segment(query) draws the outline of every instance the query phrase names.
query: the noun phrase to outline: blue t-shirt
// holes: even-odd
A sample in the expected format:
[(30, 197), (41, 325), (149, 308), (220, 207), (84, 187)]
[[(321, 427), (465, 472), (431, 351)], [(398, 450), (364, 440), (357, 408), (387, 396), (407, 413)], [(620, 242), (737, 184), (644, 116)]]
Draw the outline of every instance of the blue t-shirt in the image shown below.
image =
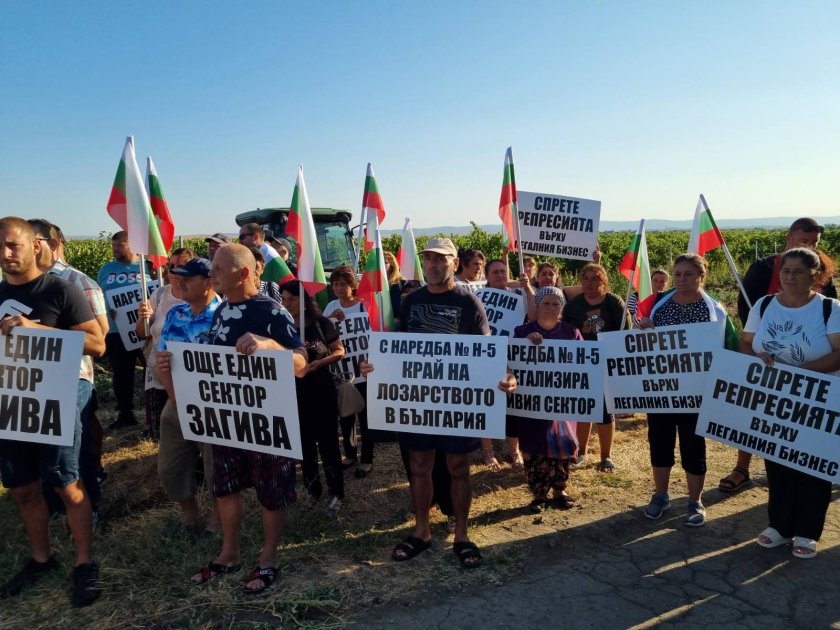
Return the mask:
[(210, 334), (211, 344), (235, 347), (237, 341), (242, 335), (249, 333), (270, 338), (286, 348), (293, 349), (302, 346), (300, 339), (291, 316), (285, 308), (267, 296), (257, 295), (244, 302), (232, 303), (225, 301), (215, 310)]
[(210, 343), (210, 331), (214, 313), (222, 302), (217, 294), (203, 311), (197, 315), (193, 315), (190, 305), (185, 303), (173, 306), (167, 314), (157, 347), (157, 351), (165, 351), (167, 341), (173, 341), (206, 344)]
[[(138, 262), (128, 263), (123, 263), (117, 260), (113, 260), (102, 266), (97, 276), (97, 283), (107, 298), (107, 293), (112, 290), (141, 283), (139, 259)], [(109, 308), (108, 318), (109, 328), (109, 333), (119, 334), (114, 320), (110, 317), (110, 306)], [(151, 278), (146, 274), (147, 281)]]

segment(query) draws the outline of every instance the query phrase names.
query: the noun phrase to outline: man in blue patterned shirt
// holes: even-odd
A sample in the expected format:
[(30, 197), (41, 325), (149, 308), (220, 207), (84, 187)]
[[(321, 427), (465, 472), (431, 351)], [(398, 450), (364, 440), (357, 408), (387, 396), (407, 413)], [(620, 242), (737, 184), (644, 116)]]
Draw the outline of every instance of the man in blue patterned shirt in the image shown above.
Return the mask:
[(210, 444), (186, 440), (183, 435), (178, 415), (170, 369), (171, 353), (167, 351), (167, 342), (209, 343), (209, 335), (214, 313), (221, 301), (209, 281), (210, 261), (204, 258), (193, 258), (184, 265), (172, 268), (169, 273), (173, 296), (186, 302), (172, 307), (167, 314), (157, 348), (157, 375), (167, 391), (168, 399), (161, 413), (158, 471), (161, 482), (170, 500), (178, 502), (182, 509), (181, 518), (165, 530), (164, 537), (173, 537), (183, 532), (210, 539), (220, 526), (215, 500), (207, 527), (199, 533), (199, 508), (196, 499), (197, 489), (193, 473), (200, 453), (203, 461), (206, 483), (212, 490), (212, 448)]

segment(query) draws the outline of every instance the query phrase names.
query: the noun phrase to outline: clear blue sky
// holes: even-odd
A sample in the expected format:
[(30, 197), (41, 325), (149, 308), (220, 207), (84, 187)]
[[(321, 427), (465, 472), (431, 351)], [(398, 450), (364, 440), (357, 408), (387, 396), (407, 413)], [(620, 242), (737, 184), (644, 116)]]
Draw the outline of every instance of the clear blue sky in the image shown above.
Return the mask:
[(417, 227), (496, 222), (505, 146), (513, 145), (519, 189), (601, 199), (603, 219), (691, 218), (698, 193), (704, 192), (717, 218), (839, 214), (840, 146), (840, 2), (371, 2), (36, 2), (5, 0), (0, 8), (0, 213), (51, 218), (69, 234), (92, 234), (116, 228), (104, 210), (126, 135), (134, 134), (141, 167), (147, 153), (153, 157), (179, 233), (189, 234), (236, 230), (233, 215), (250, 208), (289, 204), (297, 163), (303, 164), (312, 205), (359, 210), (367, 161), (373, 163), (388, 215), (384, 228), (398, 229), (407, 215)]

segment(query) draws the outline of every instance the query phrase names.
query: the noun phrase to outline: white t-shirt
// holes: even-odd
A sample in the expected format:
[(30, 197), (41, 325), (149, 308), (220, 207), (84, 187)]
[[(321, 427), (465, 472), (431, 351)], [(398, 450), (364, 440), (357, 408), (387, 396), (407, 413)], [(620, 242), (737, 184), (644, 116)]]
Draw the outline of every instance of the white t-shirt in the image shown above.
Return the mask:
[(345, 307), (341, 306), (339, 298), (327, 304), (323, 312), (325, 317), (329, 318), (334, 311), (341, 310), (347, 315), (364, 312), (363, 303), (360, 301), (354, 305), (349, 307)]
[(807, 304), (798, 308), (785, 307), (775, 298), (771, 299), (762, 317), (760, 313), (760, 305), (763, 298), (756, 303), (750, 313), (743, 331), (755, 334), (752, 346), (754, 352), (765, 352), (774, 356), (776, 360), (787, 365), (798, 366), (826, 355), (832, 351), (827, 335), (840, 332), (840, 302), (832, 299), (831, 314), (827, 323), (824, 323), (823, 310), (823, 298), (818, 295)]
[(151, 335), (150, 352), (147, 361), (144, 389), (165, 389), (156, 376), (156, 349), (168, 311), (177, 304), (182, 304), (184, 301), (173, 297), (171, 290), (171, 285), (166, 285), (157, 289), (149, 298), (150, 305), (154, 311), (150, 321), (150, 331)]

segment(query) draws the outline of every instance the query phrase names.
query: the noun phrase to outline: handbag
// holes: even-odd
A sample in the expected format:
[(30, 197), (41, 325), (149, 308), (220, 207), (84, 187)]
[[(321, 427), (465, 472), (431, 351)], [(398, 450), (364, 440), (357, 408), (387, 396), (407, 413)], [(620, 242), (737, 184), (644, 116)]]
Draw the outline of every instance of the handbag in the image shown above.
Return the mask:
[(365, 399), (353, 384), (354, 377), (352, 374), (340, 373), (337, 374), (333, 373), (337, 392), (338, 412), (340, 417), (348, 417), (356, 415), (365, 409)]

